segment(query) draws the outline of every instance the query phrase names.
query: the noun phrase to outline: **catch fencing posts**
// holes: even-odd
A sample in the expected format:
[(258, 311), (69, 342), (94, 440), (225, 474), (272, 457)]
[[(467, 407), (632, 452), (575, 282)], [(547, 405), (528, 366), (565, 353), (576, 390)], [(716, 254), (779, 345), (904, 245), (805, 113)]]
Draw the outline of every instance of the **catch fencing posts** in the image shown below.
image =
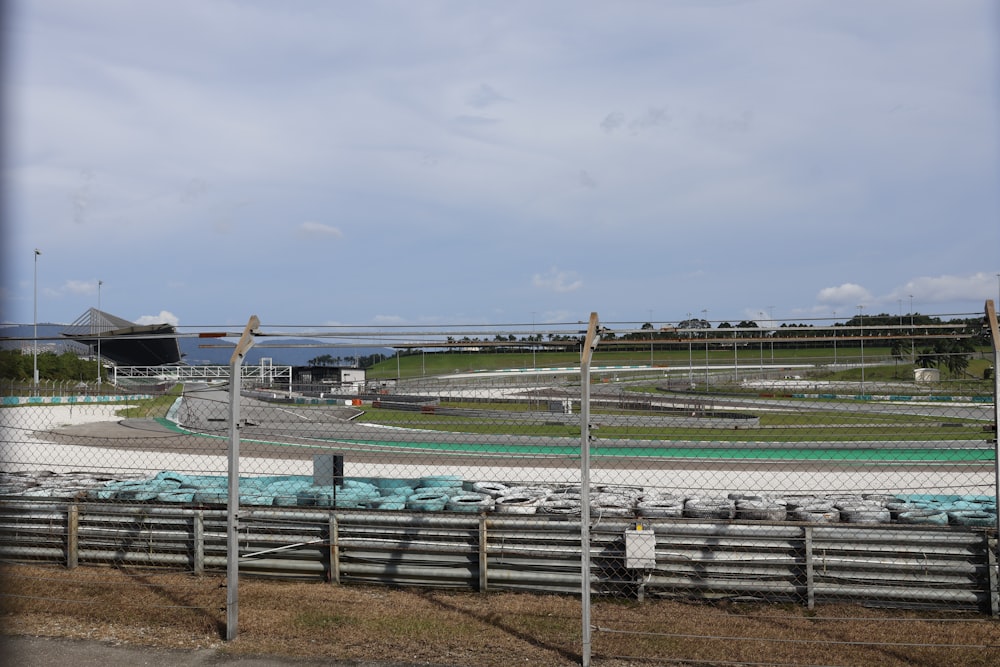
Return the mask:
[(230, 432), (228, 458), (227, 540), (226, 640), (231, 641), (237, 637), (239, 596), (238, 591), (239, 557), (238, 527), (239, 493), (239, 411), (241, 388), (241, 366), (246, 353), (254, 344), (253, 334), (257, 333), (260, 324), (257, 315), (252, 315), (249, 320), (237, 344), (230, 361), (230, 389), (229, 422)]
[(591, 312), (584, 346), (581, 351), (581, 371), (580, 375), (581, 389), (581, 510), (580, 514), (581, 546), (581, 580), (582, 628), (581, 663), (583, 667), (589, 667), (591, 658), (590, 551), (590, 405), (590, 366), (593, 353), (599, 342), (597, 312)]

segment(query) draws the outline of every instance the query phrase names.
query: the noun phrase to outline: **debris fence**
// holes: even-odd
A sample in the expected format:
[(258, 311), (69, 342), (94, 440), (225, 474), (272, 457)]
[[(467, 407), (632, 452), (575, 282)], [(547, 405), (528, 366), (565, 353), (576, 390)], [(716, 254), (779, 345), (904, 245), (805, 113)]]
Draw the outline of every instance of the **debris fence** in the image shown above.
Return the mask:
[[(13, 581), (19, 564), (189, 572), (193, 590), (236, 563), (239, 576), (268, 576), (335, 584), (442, 588), (474, 592), (517, 591), (632, 599), (650, 607), (643, 627), (618, 627), (585, 609), (581, 660), (684, 661), (670, 618), (655, 617), (656, 600), (792, 604), (814, 611), (842, 603), (921, 612), (926, 623), (972, 613), (990, 621), (1000, 613), (997, 561), (996, 317), (989, 301), (983, 326), (865, 322), (827, 327), (685, 328), (597, 322), (537, 328), (513, 325), (422, 331), (312, 331), (317, 360), (349, 346), (385, 349), (361, 372), (352, 364), (288, 368), (238, 359), (239, 373), (206, 367), (115, 370), (115, 386), (61, 394), (8, 382), (0, 418), (0, 554)], [(713, 661), (738, 660), (741, 642), (760, 642), (762, 636), (732, 637), (719, 630)], [(267, 333), (266, 326), (247, 328), (258, 347), (279, 347), (286, 333)], [(634, 632), (635, 656), (603, 649), (604, 641)], [(229, 475), (234, 444), (238, 453), (238, 505), (227, 506), (234, 491)], [(219, 588), (218, 609), (238, 600)], [(236, 614), (226, 617), (226, 636), (235, 636)], [(135, 614), (156, 614), (158, 609), (142, 605)]]

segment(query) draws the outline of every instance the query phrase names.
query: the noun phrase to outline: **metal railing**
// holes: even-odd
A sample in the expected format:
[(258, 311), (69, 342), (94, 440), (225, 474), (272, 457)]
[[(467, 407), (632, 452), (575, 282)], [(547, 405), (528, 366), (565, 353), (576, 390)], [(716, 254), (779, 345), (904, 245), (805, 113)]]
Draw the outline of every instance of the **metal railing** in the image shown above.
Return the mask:
[[(991, 528), (740, 522), (708, 522), (685, 519), (645, 521), (643, 529), (655, 535), (655, 566), (639, 570), (626, 568), (625, 534), (637, 520), (616, 518), (597, 521), (591, 528), (591, 591), (597, 595), (768, 599), (807, 605), (846, 600), (911, 609), (937, 608), (997, 614), (996, 534)], [(481, 591), (523, 590), (575, 594), (581, 586), (580, 518), (437, 515), (392, 512), (264, 509), (245, 507), (240, 511), (239, 564), (241, 573), (273, 577), (323, 579), (332, 582), (451, 588)], [(221, 508), (184, 508), (158, 505), (73, 502), (9, 498), (0, 502), (0, 557), (10, 560), (77, 566), (122, 564), (186, 569), (196, 574), (226, 569), (226, 511)]]

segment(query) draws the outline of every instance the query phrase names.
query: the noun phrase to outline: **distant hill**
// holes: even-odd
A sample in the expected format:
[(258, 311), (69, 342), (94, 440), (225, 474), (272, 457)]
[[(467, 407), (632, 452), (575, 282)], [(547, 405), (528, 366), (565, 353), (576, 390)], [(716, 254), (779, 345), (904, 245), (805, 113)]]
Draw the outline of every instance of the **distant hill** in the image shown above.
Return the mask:
[[(323, 355), (329, 355), (335, 359), (339, 356), (342, 360), (338, 365), (348, 366), (353, 364), (354, 358), (379, 354), (389, 357), (396, 353), (391, 348), (362, 346), (356, 347), (323, 347), (324, 341), (313, 339), (289, 339), (283, 338), (279, 340), (268, 340), (266, 345), (276, 345), (280, 343), (281, 347), (266, 347), (264, 343), (250, 349), (244, 361), (246, 365), (258, 365), (262, 358), (271, 358), (273, 364), (287, 366), (306, 366), (310, 360)], [(228, 365), (233, 351), (233, 346), (215, 347), (226, 343), (217, 339), (180, 338), (179, 342), (183, 362), (192, 365)], [(198, 347), (210, 344), (213, 347)]]
[[(68, 327), (64, 324), (38, 323), (37, 327), (38, 347), (39, 352), (56, 352), (57, 354), (70, 351), (80, 354), (87, 354), (87, 346), (68, 340), (60, 334)], [(18, 350), (31, 347), (33, 343), (32, 339), (35, 335), (35, 326), (30, 325), (0, 325), (0, 338), (27, 339), (25, 340), (0, 340), (0, 349), (9, 350)]]

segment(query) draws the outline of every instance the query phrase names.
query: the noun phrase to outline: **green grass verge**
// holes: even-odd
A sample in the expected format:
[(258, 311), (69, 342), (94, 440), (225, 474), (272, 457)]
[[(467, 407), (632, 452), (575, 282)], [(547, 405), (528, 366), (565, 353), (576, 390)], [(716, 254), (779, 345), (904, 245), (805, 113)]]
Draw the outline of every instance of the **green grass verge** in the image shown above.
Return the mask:
[(183, 384), (177, 384), (165, 393), (149, 399), (144, 399), (137, 401), (132, 405), (123, 408), (117, 412), (118, 417), (138, 419), (149, 418), (163, 418), (174, 403), (183, 393)]

